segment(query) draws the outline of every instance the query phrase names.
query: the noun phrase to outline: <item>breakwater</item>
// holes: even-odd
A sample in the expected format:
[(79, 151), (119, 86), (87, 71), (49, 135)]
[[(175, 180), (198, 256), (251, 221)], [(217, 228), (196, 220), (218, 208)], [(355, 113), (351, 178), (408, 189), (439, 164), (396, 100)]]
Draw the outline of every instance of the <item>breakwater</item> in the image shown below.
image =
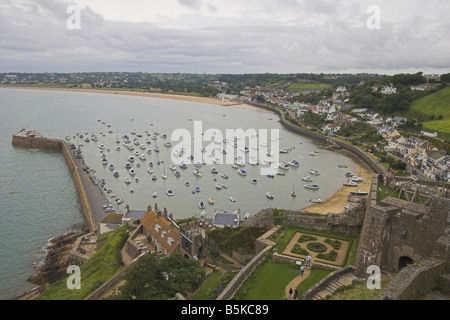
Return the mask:
[(13, 135), (12, 141), (12, 145), (21, 147), (25, 147), (35, 149), (41, 149), (61, 152), (64, 158), (73, 179), (79, 201), (85, 222), (89, 232), (96, 232), (98, 229), (94, 219), (90, 203), (86, 194), (85, 187), (80, 176), (78, 168), (74, 160), (66, 143), (59, 139), (50, 139), (43, 136), (36, 130), (27, 130), (23, 129), (18, 133)]

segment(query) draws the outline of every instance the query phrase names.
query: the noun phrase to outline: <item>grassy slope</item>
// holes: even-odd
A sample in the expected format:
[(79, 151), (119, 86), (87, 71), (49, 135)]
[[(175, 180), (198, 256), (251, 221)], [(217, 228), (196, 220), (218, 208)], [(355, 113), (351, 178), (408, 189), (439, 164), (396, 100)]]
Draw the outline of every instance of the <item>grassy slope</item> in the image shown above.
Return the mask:
[[(410, 108), (410, 112), (417, 114), (422, 114), (426, 116), (430, 116), (434, 115), (435, 120), (423, 122), (423, 127), (430, 130), (441, 132), (448, 134), (450, 134), (450, 87), (447, 87), (435, 93), (419, 99), (413, 102)], [(444, 116), (442, 120), (437, 120), (440, 115)]]

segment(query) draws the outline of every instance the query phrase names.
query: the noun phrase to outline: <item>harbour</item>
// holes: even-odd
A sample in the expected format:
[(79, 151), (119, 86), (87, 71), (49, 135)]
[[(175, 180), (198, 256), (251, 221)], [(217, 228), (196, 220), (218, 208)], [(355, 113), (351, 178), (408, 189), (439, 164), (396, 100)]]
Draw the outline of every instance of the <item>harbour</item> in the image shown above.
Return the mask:
[[(171, 125), (172, 119), (162, 112), (158, 120), (153, 117), (145, 121), (133, 120), (143, 118), (129, 109), (120, 115), (120, 106), (114, 106), (114, 102), (119, 104), (130, 103), (118, 95), (108, 99), (106, 103), (102, 101), (105, 95), (97, 95), (93, 101), (103, 106), (101, 115), (95, 112), (87, 118), (89, 106), (81, 112), (83, 116), (78, 119), (75, 113), (68, 113), (64, 118), (64, 125), (33, 122), (33, 128), (45, 128), (45, 134), (51, 137), (62, 137), (54, 140), (67, 147), (65, 161), (74, 182), (78, 173), (82, 188), (75, 188), (79, 199), (83, 192), (90, 201), (79, 200), (79, 209), (85, 221), (94, 221), (89, 228), (94, 231), (99, 222), (108, 214), (102, 206), (106, 203), (113, 203), (115, 211), (124, 213), (126, 207), (143, 211), (150, 204), (158, 203), (159, 207), (166, 207), (177, 220), (193, 216), (211, 218), (215, 212), (232, 212), (239, 210), (242, 218), (250, 216), (267, 207), (284, 207), (294, 210), (303, 209), (311, 205), (310, 199), (318, 197), (325, 200), (332, 196), (345, 180), (344, 171), (356, 168), (352, 160), (335, 152), (321, 149), (310, 140), (293, 133), (285, 132), (279, 122), (270, 114), (249, 109), (208, 105), (200, 106), (192, 104), (187, 106), (185, 119)], [(191, 128), (194, 119), (201, 119), (209, 125), (204, 128), (212, 127), (224, 131), (231, 124), (235, 128), (241, 125), (240, 118), (245, 119), (251, 114), (256, 121), (248, 124), (256, 128), (261, 127), (280, 129), (280, 143), (284, 148), (290, 148), (290, 153), (280, 153), (280, 161), (294, 164), (284, 175), (261, 176), (259, 166), (245, 162), (240, 170), (244, 170), (247, 175), (242, 175), (232, 165), (216, 164), (217, 173), (211, 172), (212, 166), (199, 167), (192, 165), (171, 170), (171, 153), (175, 151), (174, 147), (164, 146), (164, 141), (170, 141), (170, 133), (178, 127)], [(69, 97), (69, 107), (84, 109), (82, 101), (88, 96), (84, 103), (88, 105), (93, 105), (91, 94), (79, 94), (75, 99), (72, 93), (58, 92), (55, 96), (50, 92), (43, 92), (42, 97), (56, 105), (66, 93)], [(312, 168), (313, 160), (321, 172), (316, 181), (321, 186), (320, 190), (304, 190), (304, 184), (301, 177)], [(140, 98), (135, 108), (148, 115), (150, 105), (155, 109), (168, 106), (163, 103), (159, 108), (159, 99)], [(122, 144), (124, 135), (138, 138), (141, 143), (134, 147), (146, 154), (144, 161)], [(129, 186), (124, 181), (127, 170), (125, 164), (131, 155), (136, 156), (134, 162), (135, 178)], [(84, 159), (77, 159), (69, 144), (79, 145)], [(98, 137), (87, 142), (79, 138), (76, 133)], [(206, 108), (216, 114), (215, 118), (206, 117), (200, 108)], [(114, 193), (125, 200), (119, 205), (109, 197)], [(151, 154), (140, 148), (140, 144), (146, 144), (146, 138), (150, 143)], [(110, 164), (114, 164), (114, 170), (101, 162), (103, 153)], [(170, 108), (181, 110), (185, 102), (178, 102)], [(153, 165), (153, 174), (157, 176), (157, 180), (153, 181), (149, 172), (151, 162)], [(201, 177), (192, 174), (195, 167), (203, 172)], [(24, 108), (28, 102), (28, 91), (24, 90)], [(97, 183), (104, 179), (106, 189), (101, 189)], [(199, 208), (199, 202), (202, 198), (206, 204), (204, 209)], [(320, 155), (313, 157), (308, 153), (316, 149)], [(86, 219), (89, 209), (83, 202), (89, 203), (91, 212), (90, 218)], [(151, 138), (154, 132), (161, 133), (157, 139)], [(337, 164), (347, 164), (348, 169), (339, 168)], [(83, 170), (83, 166), (89, 166), (90, 170), (89, 174)], [(120, 141), (120, 151), (116, 150), (118, 137)], [(290, 195), (295, 185), (296, 197)], [(269, 192), (273, 194), (272, 200), (265, 195)], [(169, 188), (173, 193), (172, 197), (166, 194)], [(47, 143), (54, 138), (41, 138)], [(114, 177), (113, 172), (119, 171), (119, 177)], [(299, 161), (299, 167), (295, 166), (293, 160)], [(178, 178), (175, 174), (176, 170), (182, 174)], [(121, 118), (122, 122), (113, 122), (117, 118)], [(84, 124), (84, 129), (79, 129), (80, 123)], [(35, 144), (23, 146), (35, 148)], [(159, 153), (153, 149), (159, 145)], [(77, 167), (69, 165), (72, 160)], [(221, 185), (221, 189), (215, 188), (216, 184)], [(67, 112), (69, 108), (63, 108), (62, 112)], [(36, 95), (37, 89), (29, 97)], [(161, 177), (165, 172), (167, 179)], [(166, 139), (161, 138), (166, 133)], [(324, 165), (318, 166), (318, 161)]]

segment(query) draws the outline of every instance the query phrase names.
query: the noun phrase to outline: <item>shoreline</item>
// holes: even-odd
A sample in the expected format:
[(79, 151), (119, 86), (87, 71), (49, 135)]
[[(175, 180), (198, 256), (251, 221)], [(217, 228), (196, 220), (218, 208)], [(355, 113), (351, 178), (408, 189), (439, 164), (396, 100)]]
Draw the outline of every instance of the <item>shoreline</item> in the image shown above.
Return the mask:
[(75, 88), (77, 89), (65, 88), (39, 87), (21, 86), (0, 86), (0, 88), (15, 89), (37, 90), (60, 91), (71, 92), (92, 93), (111, 94), (132, 96), (145, 97), (164, 99), (211, 104), (224, 106), (225, 107), (230, 107), (243, 108), (252, 110), (265, 112), (269, 112), (269, 111), (246, 103), (241, 101), (224, 101), (213, 98), (183, 95), (158, 93), (142, 92), (126, 90), (121, 90), (91, 89), (83, 89)]

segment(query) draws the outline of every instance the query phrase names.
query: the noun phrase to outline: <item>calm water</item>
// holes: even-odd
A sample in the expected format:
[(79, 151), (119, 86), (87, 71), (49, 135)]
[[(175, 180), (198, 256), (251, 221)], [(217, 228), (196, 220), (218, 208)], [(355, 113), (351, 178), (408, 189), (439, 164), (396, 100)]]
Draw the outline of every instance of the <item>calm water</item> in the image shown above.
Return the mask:
[[(144, 210), (150, 204), (165, 207), (177, 218), (197, 216), (203, 211), (198, 208), (199, 201), (214, 198), (215, 205), (206, 205), (205, 212), (210, 219), (217, 210), (233, 211), (240, 209), (242, 215), (246, 213), (254, 214), (265, 207), (277, 207), (289, 209), (301, 209), (307, 207), (311, 198), (328, 198), (340, 188), (345, 180), (344, 173), (353, 169), (354, 165), (350, 159), (339, 154), (321, 150), (318, 156), (312, 157), (309, 152), (319, 149), (309, 139), (284, 130), (276, 116), (270, 113), (245, 109), (173, 100), (104, 94), (12, 89), (0, 89), (0, 126), (1, 160), (0, 179), (1, 205), (0, 261), (1, 265), (0, 284), (0, 298), (5, 299), (13, 297), (32, 287), (25, 279), (32, 273), (32, 264), (46, 256), (42, 249), (51, 238), (70, 231), (74, 225), (83, 221), (72, 180), (60, 153), (11, 147), (12, 135), (26, 125), (47, 137), (64, 139), (67, 134), (71, 137), (71, 142), (80, 144), (87, 164), (93, 168), (97, 177), (106, 180), (106, 186), (126, 201), (115, 209), (123, 212), (127, 203), (131, 209)], [(297, 168), (291, 167), (284, 176), (276, 176), (272, 179), (260, 174), (261, 166), (245, 165), (246, 176), (242, 176), (228, 164), (218, 164), (200, 167), (203, 177), (194, 176), (193, 171), (196, 167), (189, 163), (188, 155), (193, 154), (195, 150), (188, 151), (182, 156), (189, 169), (176, 168), (181, 172), (181, 177), (176, 177), (169, 167), (178, 141), (172, 141), (172, 147), (165, 147), (164, 142), (169, 141), (175, 129), (187, 129), (194, 137), (194, 124), (197, 120), (202, 122), (202, 131), (213, 129), (225, 137), (226, 129), (268, 129), (267, 142), (271, 144), (270, 129), (279, 129), (279, 148), (293, 147), (289, 154), (280, 154), (280, 161), (298, 160), (301, 165)], [(152, 151), (151, 155), (137, 146), (131, 152), (122, 143), (124, 134), (136, 139)], [(137, 176), (130, 176), (125, 164), (136, 151), (146, 154), (146, 160), (141, 160), (136, 156), (133, 166)], [(310, 175), (321, 188), (315, 191), (306, 189), (301, 178), (306, 174)], [(113, 171), (101, 163), (103, 153), (120, 174), (119, 178), (113, 177)], [(86, 136), (96, 135), (100, 141), (87, 142), (74, 138), (78, 132)], [(145, 134), (155, 132), (167, 134), (168, 138), (154, 140)], [(147, 170), (151, 161), (154, 165), (154, 173), (158, 179), (153, 182)], [(212, 157), (223, 157), (210, 141), (202, 145), (216, 150)], [(139, 177), (139, 182), (134, 181), (128, 186), (124, 181), (124, 177)], [(318, 170), (321, 176), (313, 176), (307, 172), (312, 168)], [(226, 189), (218, 190), (214, 187), (216, 183), (228, 185)], [(339, 169), (337, 164), (348, 164), (350, 169)], [(266, 199), (267, 191), (275, 195), (273, 200)], [(168, 189), (172, 189), (174, 194), (171, 198), (165, 194)], [(220, 173), (215, 175), (210, 171), (214, 165)], [(199, 186), (201, 191), (193, 194), (194, 186)], [(298, 197), (293, 198), (290, 194), (293, 188)], [(155, 144), (160, 148), (159, 154), (154, 151)], [(160, 177), (164, 172), (168, 175), (167, 180)], [(140, 139), (131, 132), (143, 134)], [(160, 195), (155, 199), (151, 198), (154, 192)], [(259, 184), (252, 184), (251, 179), (257, 179)], [(100, 143), (108, 149), (99, 150)], [(185, 181), (190, 181), (190, 187), (185, 187)], [(120, 146), (122, 150), (116, 152), (116, 146)], [(263, 164), (266, 158), (257, 159)], [(229, 179), (221, 178), (223, 172)], [(229, 201), (233, 196), (237, 202)], [(118, 137), (121, 144), (115, 144)]]

